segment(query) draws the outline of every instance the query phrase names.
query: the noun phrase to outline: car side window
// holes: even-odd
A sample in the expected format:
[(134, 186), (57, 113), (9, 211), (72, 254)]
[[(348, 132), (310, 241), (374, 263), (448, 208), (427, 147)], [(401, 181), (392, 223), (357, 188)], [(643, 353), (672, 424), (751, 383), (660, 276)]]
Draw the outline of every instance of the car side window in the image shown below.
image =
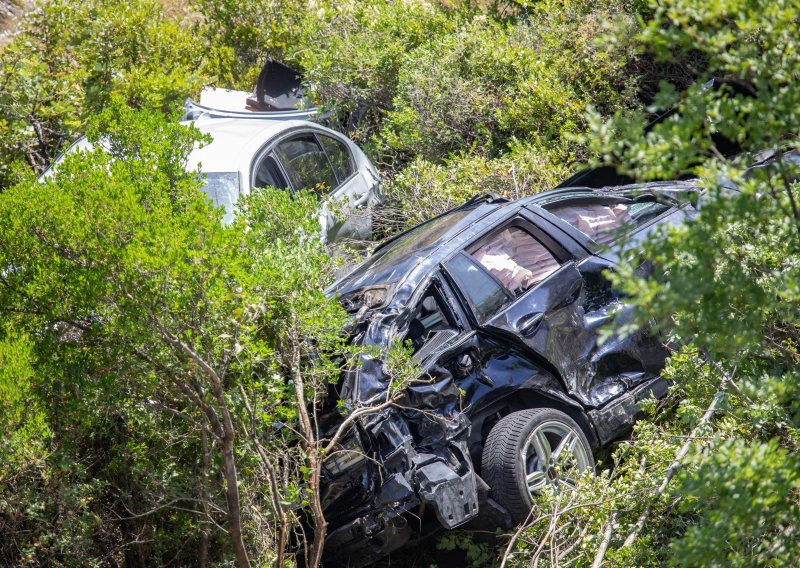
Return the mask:
[(292, 188), (296, 191), (307, 189), (321, 194), (326, 193), (338, 185), (334, 172), (323, 148), (312, 133), (304, 133), (292, 137), (283, 141), (278, 144), (275, 151), (288, 175)]
[(446, 263), (448, 271), (463, 294), (470, 304), (476, 317), (480, 321), (485, 320), (511, 301), (511, 297), (500, 282), (486, 271), (472, 256), (462, 252)]
[(274, 155), (270, 153), (263, 159), (257, 168), (253, 185), (255, 187), (266, 187), (270, 186), (280, 189), (287, 189), (289, 185), (282, 173)]
[(671, 207), (651, 199), (634, 201), (626, 200), (616, 203), (604, 201), (600, 202), (587, 201), (560, 206), (548, 207), (549, 212), (559, 217), (579, 230), (598, 244), (608, 244), (620, 236), (626, 231), (642, 225), (653, 219)]
[(333, 137), (317, 133), (317, 137), (326, 152), (337, 178), (339, 184), (341, 184), (351, 176), (355, 172), (354, 162), (350, 153), (345, 144)]
[(510, 226), (498, 232), (492, 233), (471, 247), (468, 252), (510, 292), (517, 296), (544, 279), (559, 268), (561, 263), (546, 247), (529, 232), (519, 226)]

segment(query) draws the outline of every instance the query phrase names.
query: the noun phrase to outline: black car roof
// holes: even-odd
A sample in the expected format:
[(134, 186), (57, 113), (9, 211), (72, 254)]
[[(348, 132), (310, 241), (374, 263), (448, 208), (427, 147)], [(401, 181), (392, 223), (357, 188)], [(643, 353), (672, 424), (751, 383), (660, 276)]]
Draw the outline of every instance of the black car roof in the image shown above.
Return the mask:
[[(480, 196), (410, 229), (381, 243), (371, 255), (327, 290), (328, 295), (338, 294), (344, 296), (370, 287), (385, 286), (392, 288), (390, 295), (394, 295), (401, 286), (407, 291), (400, 296), (407, 297), (430, 272), (436, 266), (464, 244), (457, 236), (490, 227), (504, 217), (524, 207), (540, 207), (546, 210), (562, 202), (588, 198), (637, 195), (643, 193), (653, 195), (675, 203), (685, 200), (685, 195), (697, 190), (696, 180), (635, 184), (598, 189), (579, 187), (556, 189), (540, 193), (511, 202), (503, 198), (491, 195)], [(448, 216), (453, 219), (437, 238), (421, 248), (405, 251), (393, 259), (389, 257), (403, 246), (404, 240), (408, 240), (425, 227), (431, 232), (438, 223), (447, 223)]]

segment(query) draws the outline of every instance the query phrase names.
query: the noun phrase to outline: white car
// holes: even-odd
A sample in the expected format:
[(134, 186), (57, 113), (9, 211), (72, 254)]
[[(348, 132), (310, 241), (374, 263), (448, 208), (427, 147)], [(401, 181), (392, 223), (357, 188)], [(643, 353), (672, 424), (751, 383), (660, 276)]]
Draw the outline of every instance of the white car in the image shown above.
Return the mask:
[[(267, 110), (252, 111), (253, 99), (248, 99), (249, 93), (219, 89), (203, 90), (199, 103), (190, 100), (186, 103), (183, 124), (191, 124), (213, 138), (212, 142), (191, 152), (188, 158), (187, 171), (198, 169), (205, 177), (204, 191), (216, 205), (225, 209), (224, 221), (229, 222), (233, 218), (236, 202), (254, 188), (272, 186), (294, 192), (307, 189), (317, 192), (324, 201), (330, 198), (343, 202), (348, 213), (343, 220), (335, 218), (327, 204), (323, 204), (321, 215), (322, 239), (329, 241), (348, 239), (364, 241), (372, 238), (371, 207), (380, 204), (379, 178), (376, 170), (362, 150), (347, 137), (338, 132), (306, 119), (317, 116), (317, 110), (273, 105)], [(91, 149), (91, 145), (83, 136), (55, 160), (52, 167), (41, 176), (47, 178), (69, 152)], [(298, 101), (289, 97), (290, 106)], [(279, 98), (270, 100), (281, 102)]]
[(380, 203), (379, 192), (379, 177), (374, 167), (358, 146), (340, 133), (312, 122), (303, 120), (275, 120), (203, 116), (193, 121), (194, 126), (213, 137), (213, 142), (192, 152), (187, 165), (189, 169), (199, 168), (206, 176), (205, 191), (217, 205), (225, 207), (227, 220), (232, 217), (235, 204), (240, 195), (246, 195), (254, 188), (269, 186), (286, 189), (293, 192), (308, 189), (344, 202), (354, 209), (364, 208), (365, 212), (355, 212), (345, 221), (336, 221), (325, 206), (322, 220), (325, 237), (330, 241), (344, 239), (369, 240), (371, 236), (371, 217), (368, 213), (370, 208)]

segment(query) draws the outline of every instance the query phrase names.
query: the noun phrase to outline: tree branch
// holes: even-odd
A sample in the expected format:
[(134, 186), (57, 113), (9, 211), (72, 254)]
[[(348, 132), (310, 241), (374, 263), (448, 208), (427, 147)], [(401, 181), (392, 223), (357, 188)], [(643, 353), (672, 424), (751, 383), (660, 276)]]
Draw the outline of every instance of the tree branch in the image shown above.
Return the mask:
[(611, 515), (605, 526), (602, 539), (592, 564), (590, 568), (601, 568), (603, 560), (608, 548), (613, 532), (613, 527), (616, 522), (618, 511), (614, 510)]
[(656, 490), (652, 497), (639, 517), (634, 527), (628, 535), (623, 543), (622, 547), (630, 546), (636, 539), (639, 533), (644, 526), (650, 514), (653, 502), (662, 496), (670, 482), (679, 468), (683, 459), (688, 453), (693, 443), (697, 438), (702, 427), (709, 422), (711, 418), (714, 414), (717, 406), (722, 399), (728, 383), (731, 377), (720, 368), (716, 367), (722, 372), (723, 377), (712, 401), (684, 444), (680, 449), (671, 463), (662, 482)]

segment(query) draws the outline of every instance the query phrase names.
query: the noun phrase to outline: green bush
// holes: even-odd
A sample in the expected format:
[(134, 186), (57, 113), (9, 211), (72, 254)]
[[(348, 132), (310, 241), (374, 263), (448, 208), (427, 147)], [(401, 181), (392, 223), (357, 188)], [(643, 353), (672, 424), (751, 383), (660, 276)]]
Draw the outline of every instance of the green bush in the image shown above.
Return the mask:
[(474, 155), (453, 156), (440, 163), (417, 158), (385, 183), (384, 192), (390, 202), (377, 213), (391, 231), (409, 227), (462, 203), (472, 197), (492, 193), (514, 200), (552, 187), (569, 174), (565, 156), (542, 148), (516, 142), (509, 153), (501, 158), (491, 159)]
[(467, 151), (488, 155), (498, 128), (495, 113), (498, 102), (502, 99), (503, 82), (497, 82), (483, 65), (481, 50), (501, 41), (506, 28), (501, 24), (479, 17), (452, 34), (439, 36), (411, 52), (399, 71), (398, 88), (382, 134), (387, 146), (407, 156), (415, 156), (430, 160), (440, 160), (452, 154)]
[[(115, 96), (107, 108), (90, 122), (88, 137), (106, 140), (108, 148), (70, 154), (43, 184), (31, 176), (0, 194), (0, 391), (12, 408), (0, 407), (0, 424), (16, 430), (0, 447), (14, 467), (0, 473), (0, 528), (0, 563), (9, 564), (102, 565), (105, 557), (145, 565), (222, 562), (234, 558), (244, 567), (249, 552), (263, 562), (281, 553), (297, 517), (289, 506), (304, 489), (300, 467), (321, 467), (305, 460), (312, 447), (297, 451), (298, 410), (319, 395), (338, 374), (343, 347), (344, 308), (321, 292), (331, 279), (332, 261), (319, 238), (319, 204), (314, 194), (262, 189), (244, 199), (235, 222), (223, 226), (221, 214), (200, 191), (199, 175), (184, 170), (188, 153), (203, 140), (198, 131), (164, 118), (160, 113), (130, 109)], [(296, 392), (286, 373), (307, 386)], [(319, 353), (315, 351), (337, 354), (335, 364)], [(38, 410), (36, 423), (24, 413)], [(290, 340), (300, 352), (287, 353)], [(35, 542), (19, 542), (28, 534)]]
[(265, 58), (269, 57), (298, 65), (299, 40), (303, 28), (309, 20), (308, 12), (311, 8), (309, 3), (304, 0), (255, 0), (248, 2), (233, 0), (196, 0), (197, 8), (203, 16), (202, 29), (209, 52), (206, 56), (215, 72), (217, 86), (247, 90), (252, 89)]
[(406, 155), (436, 160), (455, 152), (469, 151), (489, 156), (503, 154), (512, 138), (516, 138), (558, 149), (577, 148), (571, 137), (586, 131), (585, 109), (591, 104), (607, 113), (634, 104), (634, 78), (625, 74), (631, 57), (630, 45), (624, 37), (617, 43), (600, 42), (606, 23), (613, 20), (619, 22), (621, 33), (633, 25), (632, 15), (620, 6), (571, 1), (567, 2), (543, 2), (521, 20), (503, 23), (479, 14), (450, 34), (439, 36), (411, 52), (400, 69), (398, 90), (383, 133), (387, 146)]
[[(331, 261), (317, 239), (314, 198), (264, 190), (242, 202), (243, 220), (224, 228), (181, 164), (196, 135), (162, 117), (204, 84), (250, 89), (265, 55), (282, 59), (304, 71), (314, 100), (335, 112), (332, 119), (366, 147), (384, 176), (389, 206), (381, 211), (386, 232), (398, 231), (479, 194), (496, 193), (513, 199), (551, 187), (569, 174), (575, 161), (594, 156), (643, 179), (697, 173), (709, 190), (699, 220), (658, 234), (644, 251), (669, 278), (642, 281), (624, 264), (612, 278), (649, 319), (658, 316), (665, 334), (684, 343), (664, 372), (674, 385), (665, 401), (647, 403), (649, 418), (602, 460), (600, 476), (582, 481), (579, 492), (539, 496), (533, 523), (511, 549), (510, 565), (591, 565), (608, 533), (604, 565), (796, 565), (800, 557), (797, 510), (800, 331), (798, 171), (788, 162), (742, 181), (747, 158), (728, 165), (719, 160), (714, 135), (724, 135), (750, 152), (796, 145), (800, 128), (796, 2), (668, 0), (644, 7), (639, 0), (566, 0), (471, 2), (404, 1), (342, 2), (196, 0), (200, 18), (173, 13), (154, 0), (50, 0), (32, 14), (0, 57), (0, 248), (0, 422), (0, 565), (230, 564), (236, 543), (228, 529), (226, 488), (238, 488), (245, 551), (259, 565), (278, 560), (281, 529), (296, 527), (293, 504), (306, 498), (315, 446), (291, 446), (300, 397), (320, 395), (335, 366), (317, 353), (340, 352), (345, 314), (320, 291), (328, 283)], [(114, 161), (101, 152), (71, 158), (57, 178), (41, 185), (32, 179), (90, 120), (89, 137), (110, 136)], [(178, 336), (226, 375), (218, 395), (195, 361), (174, 347)], [(462, 547), (473, 564), (487, 564), (488, 548), (451, 533), (439, 540), (442, 548)], [(215, 415), (231, 411), (237, 442), (210, 434)], [(675, 108), (678, 113), (646, 133), (647, 113)], [(319, 381), (297, 389), (283, 378), (289, 368)], [(742, 192), (733, 198), (719, 197), (720, 179), (734, 179)], [(686, 454), (663, 491), (659, 490), (675, 457), (688, 442)], [(724, 78), (739, 91), (702, 87), (712, 75)], [(223, 442), (239, 467), (237, 480), (223, 464)]]
[(109, 0), (90, 0), (78, 3), (65, 0), (45, 2), (25, 19), (20, 32), (0, 54), (0, 136), (5, 141), (0, 150), (0, 187), (7, 186), (14, 178), (14, 164), (21, 162), (40, 173), (66, 144), (80, 133), (87, 118), (101, 111), (115, 93), (132, 105), (162, 112), (172, 109), (188, 96), (196, 93), (205, 81), (203, 59), (206, 48), (202, 41), (198, 42), (192, 26), (166, 16), (160, 3), (153, 0), (134, 0), (128, 3)]
[[(644, 22), (635, 42), (659, 62), (697, 60), (695, 83), (684, 91), (663, 80), (649, 111), (675, 111), (665, 120), (649, 129), (644, 112), (617, 112), (612, 120), (595, 116), (585, 142), (603, 161), (642, 179), (695, 175), (705, 190), (696, 219), (658, 231), (642, 246), (641, 256), (621, 264), (610, 278), (636, 308), (642, 326), (659, 320), (663, 335), (684, 347), (671, 358), (665, 373), (676, 385), (649, 422), (638, 424), (633, 439), (618, 446), (612, 471), (588, 482), (568, 512), (556, 499), (543, 499), (542, 512), (558, 520), (553, 530), (539, 522), (516, 549), (514, 560), (527, 564), (558, 550), (571, 549), (568, 559), (579, 566), (602, 560), (608, 565), (661, 566), (794, 566), (800, 562), (800, 536), (797, 532), (798, 433), (800, 426), (798, 395), (800, 328), (800, 210), (798, 204), (800, 165), (782, 156), (786, 148), (798, 146), (800, 94), (797, 89), (798, 41), (794, 31), (800, 22), (800, 5), (790, 0), (764, 4), (748, 0), (712, 4), (701, 0), (673, 0), (655, 4), (652, 21)], [(641, 257), (654, 261), (656, 277), (644, 281), (637, 276)], [(723, 138), (738, 144), (743, 152), (734, 160), (725, 160), (721, 154)], [(750, 165), (771, 154), (773, 165), (749, 170)], [(608, 552), (598, 554), (602, 534), (608, 535)], [(713, 88), (708, 83), (712, 77), (724, 79)]]
[(345, 2), (324, 2), (308, 15), (298, 49), (297, 60), (303, 70), (317, 102), (336, 111), (350, 129), (358, 126), (364, 131), (357, 135), (358, 140), (366, 141), (372, 133), (377, 131), (385, 113), (391, 108), (397, 90), (399, 69), (416, 47), (453, 31), (459, 19), (457, 14), (438, 5), (424, 0), (361, 2), (349, 0)]
[(798, 491), (800, 465), (798, 455), (781, 447), (777, 439), (761, 443), (754, 443), (740, 438), (715, 445), (714, 451), (694, 459), (697, 469), (684, 479), (681, 491), (687, 502), (682, 508), (697, 514), (699, 518), (672, 547), (675, 563), (682, 566), (744, 566), (795, 565), (800, 555), (800, 538), (797, 534), (800, 511), (792, 497)]

